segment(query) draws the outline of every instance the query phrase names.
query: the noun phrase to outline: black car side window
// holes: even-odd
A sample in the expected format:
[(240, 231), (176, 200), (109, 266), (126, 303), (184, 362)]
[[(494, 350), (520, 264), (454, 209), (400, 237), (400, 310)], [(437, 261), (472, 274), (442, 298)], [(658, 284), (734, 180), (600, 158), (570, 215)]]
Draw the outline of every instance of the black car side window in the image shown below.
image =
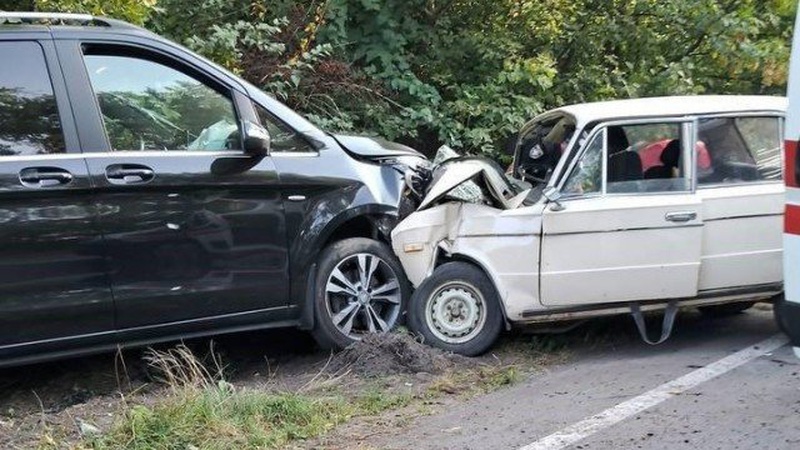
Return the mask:
[(34, 42), (0, 42), (0, 61), (4, 62), (0, 71), (0, 156), (6, 156), (65, 153), (65, 145), (55, 97), (43, 51), (40, 45)]
[(108, 52), (98, 54), (87, 52), (84, 57), (89, 76), (103, 116), (103, 120), (111, 147), (115, 151), (148, 150), (171, 150), (216, 151), (241, 149), (241, 140), (234, 106), (230, 96), (187, 74), (174, 68), (139, 55), (115, 54)]
[(313, 147), (295, 131), (274, 116), (263, 107), (254, 103), (257, 114), (262, 125), (269, 131), (271, 139), (271, 150), (274, 152), (286, 152), (301, 153), (316, 152), (315, 148)]

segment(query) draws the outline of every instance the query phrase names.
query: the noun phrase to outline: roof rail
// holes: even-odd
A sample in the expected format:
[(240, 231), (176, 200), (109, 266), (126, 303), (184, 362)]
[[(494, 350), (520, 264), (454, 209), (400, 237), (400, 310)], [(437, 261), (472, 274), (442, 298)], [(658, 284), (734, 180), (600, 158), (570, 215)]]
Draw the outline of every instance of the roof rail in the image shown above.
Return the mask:
[(81, 26), (94, 25), (109, 27), (132, 28), (136, 28), (135, 26), (122, 21), (95, 16), (88, 14), (41, 12), (10, 12), (0, 11), (0, 25), (9, 23), (16, 24), (29, 24), (34, 23), (64, 25), (77, 25)]

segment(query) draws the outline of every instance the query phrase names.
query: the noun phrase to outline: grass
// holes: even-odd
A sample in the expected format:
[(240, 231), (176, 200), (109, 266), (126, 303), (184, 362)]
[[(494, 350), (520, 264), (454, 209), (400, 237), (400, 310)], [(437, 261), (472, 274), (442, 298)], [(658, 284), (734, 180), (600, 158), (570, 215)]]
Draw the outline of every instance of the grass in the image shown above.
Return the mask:
[(442, 394), (457, 394), (469, 396), (489, 392), (505, 386), (513, 385), (520, 380), (520, 370), (515, 366), (486, 365), (470, 370), (446, 373), (433, 380), (427, 389), (427, 398), (434, 398)]
[(374, 415), (386, 410), (406, 406), (413, 398), (409, 395), (389, 394), (376, 387), (357, 395), (349, 396), (335, 390), (306, 388), (297, 392), (274, 392), (249, 388), (237, 388), (222, 379), (223, 368), (216, 358), (212, 359), (214, 369), (209, 370), (185, 347), (180, 346), (165, 352), (152, 351), (146, 358), (167, 388), (164, 397), (149, 405), (124, 406), (120, 417), (111, 429), (99, 436), (84, 438), (84, 447), (98, 450), (149, 450), (154, 449), (173, 450), (233, 450), (283, 448), (292, 442), (316, 437), (357, 416)]
[(480, 363), (458, 367), (425, 382), (416, 389), (402, 377), (393, 381), (371, 381), (365, 384), (341, 383), (339, 375), (325, 374), (325, 367), (309, 383), (294, 391), (248, 387), (237, 387), (225, 381), (225, 368), (211, 349), (211, 356), (199, 361), (187, 347), (181, 346), (162, 352), (152, 351), (146, 356), (152, 375), (164, 385), (161, 397), (130, 401), (124, 397), (113, 424), (104, 426), (103, 434), (82, 436), (77, 442), (66, 435), (60, 436), (57, 429), (45, 429), (38, 448), (47, 449), (64, 448), (63, 443), (71, 441), (70, 448), (85, 450), (114, 450), (119, 449), (142, 450), (186, 450), (269, 449), (293, 447), (306, 440), (312, 440), (355, 418), (369, 419), (386, 411), (417, 406), (417, 416), (433, 400), (444, 395), (455, 395), (468, 398), (514, 384), (529, 370), (544, 362), (564, 357), (566, 342), (560, 338), (518, 336), (503, 346), (495, 363)]
[(324, 398), (313, 398), (307, 395), (291, 393), (270, 393), (252, 390), (237, 390), (227, 387), (201, 388), (189, 388), (174, 394), (153, 406), (136, 405), (126, 412), (122, 420), (109, 432), (91, 443), (91, 447), (97, 449), (201, 449), (221, 449), (281, 448), (291, 441), (313, 437), (325, 432), (348, 419), (358, 411), (356, 405), (350, 404), (340, 397)]
[[(111, 428), (101, 435), (84, 437), (83, 448), (99, 450), (152, 450), (194, 450), (263, 449), (284, 448), (295, 442), (320, 436), (355, 417), (370, 416), (407, 406), (419, 398), (411, 393), (400, 394), (389, 393), (378, 385), (373, 385), (355, 396), (333, 389), (306, 389), (296, 392), (273, 392), (250, 388), (237, 388), (221, 379), (222, 369), (206, 370), (184, 346), (164, 352), (152, 352), (148, 359), (166, 385), (165, 396), (148, 405), (124, 406), (119, 418)], [(482, 365), (473, 369), (449, 373), (435, 379), (424, 394), (425, 399), (448, 393), (477, 394), (515, 383), (520, 375), (515, 366)]]
[(229, 385), (223, 384), (217, 387), (189, 388), (177, 391), (153, 406), (137, 405), (126, 411), (122, 419), (107, 433), (86, 443), (89, 447), (100, 450), (125, 449), (135, 450), (165, 449), (185, 450), (194, 448), (211, 450), (281, 448), (292, 442), (316, 437), (356, 416), (377, 414), (385, 410), (404, 406), (410, 402), (411, 396), (389, 395), (375, 390), (348, 400), (344, 395), (322, 396), (286, 392), (272, 393), (250, 389), (237, 390)]

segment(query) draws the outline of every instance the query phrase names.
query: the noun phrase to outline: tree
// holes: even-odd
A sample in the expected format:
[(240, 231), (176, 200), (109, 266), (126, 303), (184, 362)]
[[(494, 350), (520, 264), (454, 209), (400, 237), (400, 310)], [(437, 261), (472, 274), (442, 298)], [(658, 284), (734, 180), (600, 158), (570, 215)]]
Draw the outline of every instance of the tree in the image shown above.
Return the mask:
[(793, 0), (465, 0), (280, 0), (266, 3), (254, 0), (201, 0), (194, 2), (167, 0), (35, 0), (36, 8), (102, 13), (125, 18), (185, 44), (233, 70), (327, 128), (380, 134), (429, 152), (445, 142), (464, 151), (501, 157), (504, 140), (538, 112), (568, 103), (643, 96), (706, 93), (729, 94), (783, 94), (787, 78), (789, 47), (796, 5)]

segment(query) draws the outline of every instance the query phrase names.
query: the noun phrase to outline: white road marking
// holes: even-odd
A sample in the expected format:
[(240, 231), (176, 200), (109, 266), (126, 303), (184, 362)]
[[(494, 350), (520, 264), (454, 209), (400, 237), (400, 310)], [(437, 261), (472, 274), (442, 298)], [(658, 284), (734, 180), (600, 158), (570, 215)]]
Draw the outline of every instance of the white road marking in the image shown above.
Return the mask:
[(737, 352), (681, 377), (661, 385), (645, 393), (610, 408), (598, 414), (585, 419), (519, 449), (520, 450), (556, 450), (563, 449), (580, 441), (604, 429), (614, 425), (676, 396), (703, 383), (728, 372), (757, 358), (773, 351), (787, 344), (789, 340), (783, 335), (776, 335), (770, 338)]

